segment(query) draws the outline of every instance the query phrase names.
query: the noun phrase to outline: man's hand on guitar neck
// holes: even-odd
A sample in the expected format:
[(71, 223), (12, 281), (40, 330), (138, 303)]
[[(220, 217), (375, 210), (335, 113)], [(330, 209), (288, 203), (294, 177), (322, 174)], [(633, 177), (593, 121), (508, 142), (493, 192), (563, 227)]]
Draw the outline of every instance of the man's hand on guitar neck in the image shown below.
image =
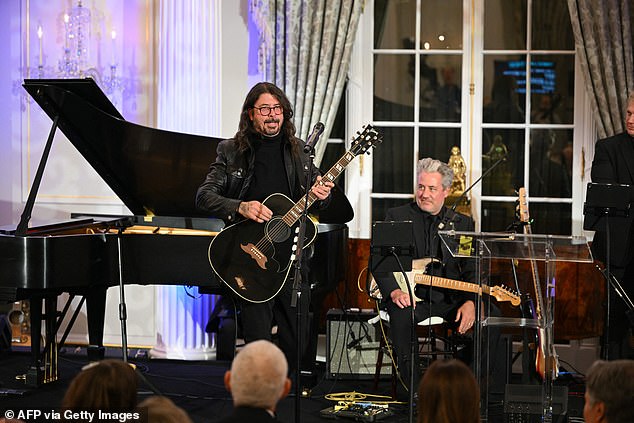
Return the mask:
[(322, 177), (318, 176), (315, 183), (311, 189), (312, 193), (320, 200), (325, 200), (329, 195), (331, 190), (334, 186), (334, 183), (329, 181), (322, 181)]
[(249, 201), (247, 202), (240, 202), (238, 209), (238, 213), (244, 217), (255, 221), (261, 223), (270, 220), (273, 215), (272, 211), (267, 207), (263, 204), (257, 201)]

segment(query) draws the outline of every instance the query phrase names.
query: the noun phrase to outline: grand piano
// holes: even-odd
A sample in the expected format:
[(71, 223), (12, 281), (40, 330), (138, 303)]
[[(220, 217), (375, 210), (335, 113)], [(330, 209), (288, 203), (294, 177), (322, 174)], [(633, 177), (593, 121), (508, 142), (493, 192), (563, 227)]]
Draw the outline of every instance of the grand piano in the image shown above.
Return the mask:
[[(103, 336), (106, 290), (112, 286), (128, 284), (200, 285), (207, 293), (222, 294), (227, 291), (215, 277), (208, 261), (207, 250), (214, 234), (224, 227), (222, 220), (209, 218), (194, 207), (195, 192), (207, 173), (209, 164), (215, 159), (218, 139), (145, 127), (125, 120), (91, 78), (52, 80), (24, 80), (24, 87), (53, 122), (22, 216), (17, 226), (0, 228), (0, 301), (9, 302), (30, 299), (32, 364), (26, 373), (26, 384), (37, 386), (57, 379), (57, 332), (70, 303), (61, 311), (57, 311), (57, 297), (64, 292), (81, 296), (86, 305), (89, 336), (88, 354), (93, 358), (103, 357)], [(72, 214), (67, 221), (40, 225), (31, 225), (31, 214), (55, 133), (59, 129), (113, 190), (133, 214), (126, 216)], [(314, 277), (321, 289), (334, 286), (345, 273), (342, 269), (347, 241), (347, 223), (352, 217), (352, 210), (345, 196), (337, 190), (338, 199), (324, 214), (325, 225), (320, 224), (315, 255), (320, 262)], [(45, 325), (46, 345), (41, 344), (42, 321)], [(335, 259), (332, 266), (324, 266), (321, 261)]]

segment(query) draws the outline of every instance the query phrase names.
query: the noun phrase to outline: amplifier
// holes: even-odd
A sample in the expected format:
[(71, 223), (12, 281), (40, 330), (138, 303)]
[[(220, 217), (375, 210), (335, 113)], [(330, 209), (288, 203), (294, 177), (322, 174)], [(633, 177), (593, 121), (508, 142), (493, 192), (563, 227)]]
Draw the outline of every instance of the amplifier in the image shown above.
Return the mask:
[[(376, 312), (369, 310), (351, 310), (331, 309), (327, 312), (326, 341), (326, 378), (331, 379), (373, 379), (375, 372), (380, 342), (381, 332), (379, 327), (367, 321), (376, 316)], [(380, 373), (380, 378), (387, 378), (391, 376), (391, 364), (389, 355), (385, 353)]]

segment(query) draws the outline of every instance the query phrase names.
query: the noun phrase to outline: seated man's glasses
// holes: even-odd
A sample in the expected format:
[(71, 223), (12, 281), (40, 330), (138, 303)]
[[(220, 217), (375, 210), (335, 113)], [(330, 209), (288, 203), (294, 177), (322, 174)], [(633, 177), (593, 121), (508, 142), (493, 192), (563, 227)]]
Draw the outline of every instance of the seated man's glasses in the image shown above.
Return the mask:
[(280, 105), (276, 105), (274, 106), (270, 106), (252, 107), (257, 110), (258, 110), (261, 115), (263, 116), (267, 116), (271, 114), (272, 111), (274, 115), (279, 115), (283, 113), (283, 107)]

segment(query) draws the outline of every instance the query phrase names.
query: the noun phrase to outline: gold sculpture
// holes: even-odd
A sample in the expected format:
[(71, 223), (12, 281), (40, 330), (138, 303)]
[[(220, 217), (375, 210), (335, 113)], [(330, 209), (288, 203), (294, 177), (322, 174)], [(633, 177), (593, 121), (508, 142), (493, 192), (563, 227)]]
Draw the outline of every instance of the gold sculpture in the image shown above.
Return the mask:
[(454, 146), (451, 150), (451, 155), (448, 161), (448, 165), (452, 168), (454, 172), (453, 181), (451, 187), (451, 196), (459, 196), (463, 193), (466, 188), (465, 184), (466, 172), (466, 165), (464, 160), (460, 153), (460, 147)]
[(463, 196), (466, 188), (466, 164), (461, 154), (460, 148), (457, 146), (453, 146), (451, 150), (451, 154), (447, 163), (452, 169), (454, 173), (453, 180), (450, 189), (450, 193), (448, 197), (448, 204), (452, 207), (457, 201), (456, 210), (467, 215), (471, 215), (469, 200), (466, 196)]

